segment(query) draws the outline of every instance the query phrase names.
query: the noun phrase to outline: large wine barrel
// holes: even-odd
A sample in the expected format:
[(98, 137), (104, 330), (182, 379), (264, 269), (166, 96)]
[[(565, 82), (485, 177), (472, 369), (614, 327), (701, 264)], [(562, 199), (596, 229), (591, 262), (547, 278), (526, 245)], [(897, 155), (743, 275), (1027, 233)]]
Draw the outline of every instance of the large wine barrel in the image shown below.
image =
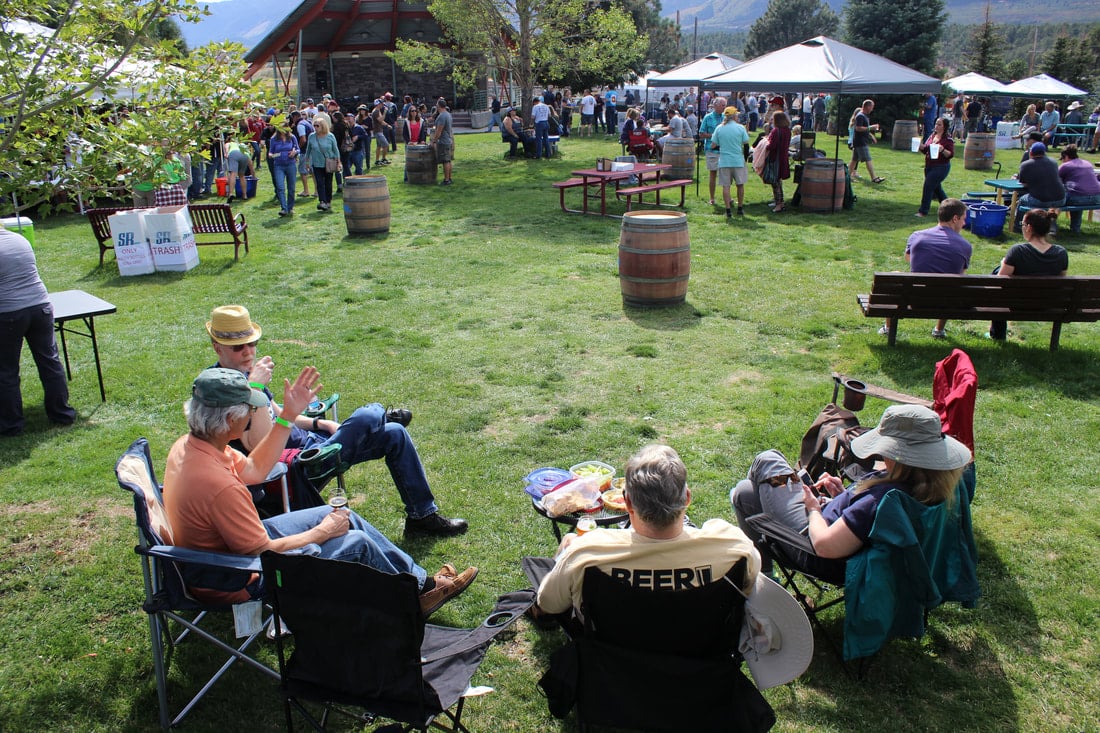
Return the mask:
[(344, 182), (343, 202), (346, 226), (349, 234), (368, 234), (388, 232), (390, 227), (391, 205), (386, 176), (348, 176)]
[(409, 144), (406, 150), (406, 174), (408, 183), (421, 185), (426, 184), (431, 185), (436, 183), (437, 175), (437, 165), (433, 146), (425, 144)]
[(619, 248), (619, 266), (621, 289), (624, 306), (663, 306), (683, 303), (686, 297), (690, 268), (690, 248), (686, 214), (679, 212), (649, 211), (633, 211), (623, 215)]
[(806, 160), (800, 187), (801, 200), (800, 207), (803, 211), (827, 213), (838, 212), (842, 209), (846, 188), (846, 166), (842, 161), (824, 158)]
[(964, 155), (964, 170), (987, 170), (992, 169), (995, 157), (996, 133), (982, 133), (970, 132), (966, 139)]
[(891, 146), (893, 150), (911, 150), (911, 139), (918, 136), (918, 122), (911, 120), (896, 120), (893, 129)]
[(670, 138), (663, 144), (662, 162), (673, 167), (667, 171), (667, 178), (672, 179), (693, 179), (695, 166), (695, 142), (689, 138)]

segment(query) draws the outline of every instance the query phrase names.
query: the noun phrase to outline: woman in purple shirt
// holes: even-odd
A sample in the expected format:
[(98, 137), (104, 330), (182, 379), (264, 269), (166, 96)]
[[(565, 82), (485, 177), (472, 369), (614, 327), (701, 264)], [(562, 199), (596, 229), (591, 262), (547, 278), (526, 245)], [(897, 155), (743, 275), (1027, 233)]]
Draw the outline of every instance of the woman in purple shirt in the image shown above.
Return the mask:
[[(1066, 206), (1100, 206), (1100, 179), (1095, 168), (1091, 162), (1078, 158), (1078, 147), (1074, 144), (1069, 144), (1061, 153), (1061, 164), (1057, 172), (1066, 190)], [(1081, 230), (1082, 211), (1070, 211), (1071, 231), (1078, 234)]]

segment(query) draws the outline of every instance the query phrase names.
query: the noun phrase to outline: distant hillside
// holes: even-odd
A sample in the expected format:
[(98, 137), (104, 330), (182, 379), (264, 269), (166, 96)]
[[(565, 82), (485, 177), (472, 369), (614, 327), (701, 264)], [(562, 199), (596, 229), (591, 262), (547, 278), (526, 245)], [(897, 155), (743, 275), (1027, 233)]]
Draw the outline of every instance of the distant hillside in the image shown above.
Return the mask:
[[(673, 19), (679, 10), (681, 27), (686, 32), (692, 31), (697, 17), (699, 32), (733, 31), (747, 28), (767, 10), (768, 0), (662, 0), (662, 15)], [(1063, 23), (1100, 22), (1100, 4), (1093, 0), (1063, 0), (1043, 5), (1040, 12), (1033, 0), (994, 0), (992, 7), (992, 20), (999, 24), (1030, 24), (1039, 21), (1048, 24)], [(984, 21), (986, 0), (945, 0), (950, 23), (959, 24), (979, 23)], [(845, 0), (826, 0), (827, 4), (842, 17)]]

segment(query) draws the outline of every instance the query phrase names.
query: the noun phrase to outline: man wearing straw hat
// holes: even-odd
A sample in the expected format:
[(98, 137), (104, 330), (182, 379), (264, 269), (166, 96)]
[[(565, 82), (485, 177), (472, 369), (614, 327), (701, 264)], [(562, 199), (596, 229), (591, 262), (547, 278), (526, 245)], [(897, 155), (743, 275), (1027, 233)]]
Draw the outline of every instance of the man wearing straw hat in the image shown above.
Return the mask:
[[(446, 518), (440, 513), (413, 442), (406, 429), (412, 418), (411, 412), (404, 409), (386, 410), (381, 404), (373, 403), (357, 409), (340, 424), (330, 420), (295, 415), (286, 445), (290, 450), (290, 464), (300, 463), (303, 450), (339, 445), (339, 461), (342, 466), (350, 466), (369, 460), (384, 458), (406, 509), (405, 534), (412, 535), (452, 536), (464, 533), (468, 527), (466, 520)], [(260, 326), (251, 319), (248, 309), (238, 304), (216, 307), (205, 325), (218, 359), (216, 366), (233, 369), (246, 375), (252, 387), (265, 393), (270, 401), (267, 420), (254, 419), (238, 440), (245, 453), (253, 450), (276, 425), (284, 425), (280, 407), (269, 390), (275, 364), (270, 355), (256, 359), (257, 344), (262, 334)]]

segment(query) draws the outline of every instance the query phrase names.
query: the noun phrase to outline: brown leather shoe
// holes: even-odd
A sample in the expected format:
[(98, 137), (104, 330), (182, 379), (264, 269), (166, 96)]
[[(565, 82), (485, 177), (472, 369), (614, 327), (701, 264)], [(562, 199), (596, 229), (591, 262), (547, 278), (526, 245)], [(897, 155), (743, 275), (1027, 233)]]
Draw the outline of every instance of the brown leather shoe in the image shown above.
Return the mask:
[(427, 618), (446, 603), (459, 595), (471, 584), (478, 574), (478, 568), (470, 567), (458, 575), (453, 565), (445, 564), (433, 578), (435, 585), (431, 590), (421, 594), (419, 598), (423, 616)]

